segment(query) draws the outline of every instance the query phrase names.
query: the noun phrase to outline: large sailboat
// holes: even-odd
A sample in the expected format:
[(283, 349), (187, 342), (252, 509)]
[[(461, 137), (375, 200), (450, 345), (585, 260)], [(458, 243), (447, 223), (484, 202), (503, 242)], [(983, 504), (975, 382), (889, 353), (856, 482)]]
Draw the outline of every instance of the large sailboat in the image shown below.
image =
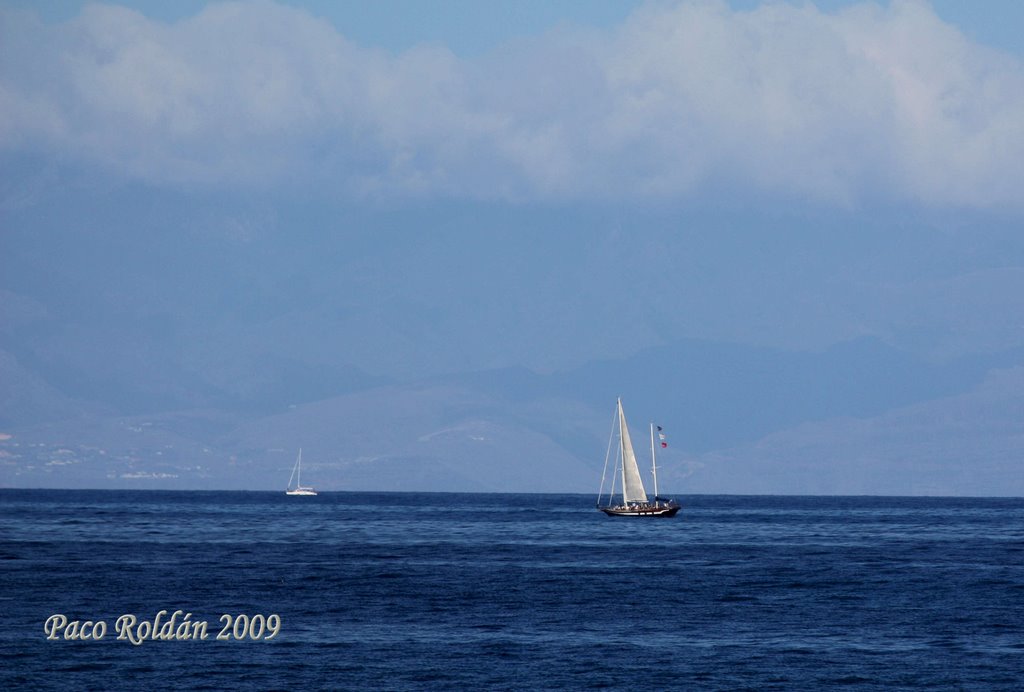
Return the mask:
[[(287, 495), (313, 496), (317, 495), (313, 487), (301, 487), (301, 465), (302, 451), (300, 447), (295, 467), (294, 465), (292, 473), (286, 491)], [(296, 479), (296, 487), (292, 488), (292, 479)]]
[[(655, 426), (651, 423), (651, 452), (654, 489), (654, 500), (649, 500), (645, 489), (631, 441), (621, 401), (618, 398), (615, 419), (608, 447), (597, 506), (599, 510), (610, 516), (657, 517), (674, 517), (681, 507), (675, 500), (662, 498), (658, 495), (656, 454), (655, 449)], [(604, 489), (612, 447), (617, 434), (618, 440), (616, 457), (607, 504), (602, 504)], [(616, 476), (620, 470), (622, 483), (621, 502), (614, 504)]]

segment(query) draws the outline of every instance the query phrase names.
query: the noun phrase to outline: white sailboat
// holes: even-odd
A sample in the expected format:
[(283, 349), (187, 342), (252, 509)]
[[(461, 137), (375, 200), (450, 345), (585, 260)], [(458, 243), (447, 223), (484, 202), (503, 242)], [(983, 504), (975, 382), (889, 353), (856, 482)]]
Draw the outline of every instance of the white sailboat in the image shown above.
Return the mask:
[[(301, 461), (302, 451), (300, 447), (295, 467), (294, 465), (292, 473), (286, 491), (287, 495), (317, 496), (313, 487), (303, 487), (301, 484)], [(296, 487), (291, 488), (292, 479), (296, 479)]]
[[(649, 500), (645, 489), (631, 441), (621, 401), (617, 399), (616, 417), (609, 442), (597, 505), (599, 510), (610, 516), (663, 517), (673, 517), (679, 511), (680, 505), (673, 500), (661, 498), (658, 494), (657, 479), (657, 468), (654, 437), (654, 425), (651, 423), (651, 446), (652, 470), (655, 497), (653, 501)], [(618, 447), (607, 504), (602, 505), (602, 501), (612, 446), (617, 432), (618, 438)], [(620, 503), (614, 504), (616, 475), (615, 471), (621, 471), (622, 490)]]

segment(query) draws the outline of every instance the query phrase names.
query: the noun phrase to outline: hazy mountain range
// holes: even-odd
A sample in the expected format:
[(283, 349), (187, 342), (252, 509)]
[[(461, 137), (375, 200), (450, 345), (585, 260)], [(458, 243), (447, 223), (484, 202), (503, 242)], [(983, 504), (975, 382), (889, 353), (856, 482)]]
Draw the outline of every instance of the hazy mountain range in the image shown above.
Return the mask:
[[(675, 492), (748, 492), (1010, 494), (1021, 492), (1020, 368), (1024, 361), (1018, 326), (975, 314), (996, 289), (1012, 309), (1024, 272), (1006, 265), (1021, 249), (994, 223), (982, 240), (956, 230), (924, 228), (940, 237), (925, 258), (885, 236), (891, 222), (872, 220), (867, 232), (839, 247), (815, 247), (814, 237), (858, 220), (734, 214), (660, 213), (592, 215), (565, 210), (436, 205), (385, 213), (319, 204), (272, 213), (252, 199), (207, 203), (137, 188), (103, 189), (79, 184), (43, 217), (9, 209), (3, 263), (2, 433), (5, 485), (274, 488), (284, 485), (299, 446), (303, 447), (307, 481), (325, 489), (597, 491), (615, 397), (622, 396), (641, 445), (648, 420), (662, 424), (670, 434), (661, 483)], [(931, 303), (907, 324), (916, 299), (949, 290), (957, 300)], [(966, 279), (960, 268), (968, 251), (974, 268)], [(954, 259), (959, 274), (942, 276)]]

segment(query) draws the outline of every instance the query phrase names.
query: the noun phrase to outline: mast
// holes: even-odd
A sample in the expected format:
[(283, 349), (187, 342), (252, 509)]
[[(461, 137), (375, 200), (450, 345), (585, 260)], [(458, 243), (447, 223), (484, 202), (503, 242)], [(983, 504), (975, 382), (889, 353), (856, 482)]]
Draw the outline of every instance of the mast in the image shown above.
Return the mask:
[(296, 467), (297, 469), (297, 489), (301, 487), (301, 455), (302, 451), (300, 447), (298, 454), (297, 463)]
[(656, 457), (654, 435), (654, 425), (652, 421), (650, 425), (651, 457), (652, 455), (652, 471), (654, 486), (655, 503), (657, 503), (659, 495), (658, 493)]
[(623, 433), (625, 425), (624, 413), (622, 409), (621, 398), (617, 398), (618, 418), (619, 418), (620, 446), (621, 470), (622, 478), (623, 500), (624, 505), (628, 503), (627, 494), (626, 455), (625, 447), (626, 439)]

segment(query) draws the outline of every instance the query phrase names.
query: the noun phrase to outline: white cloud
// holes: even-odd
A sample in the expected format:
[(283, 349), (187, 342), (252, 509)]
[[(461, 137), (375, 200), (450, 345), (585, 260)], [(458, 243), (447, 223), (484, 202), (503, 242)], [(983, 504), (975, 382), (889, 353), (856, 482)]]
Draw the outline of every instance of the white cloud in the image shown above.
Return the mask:
[(922, 2), (896, 0), (887, 8), (865, 3), (831, 15), (810, 5), (768, 4), (750, 12), (732, 11), (723, 2), (699, 1), (645, 7), (609, 33), (564, 30), (505, 46), (480, 59), (463, 61), (441, 46), (423, 45), (396, 56), (354, 45), (327, 23), (293, 8), (267, 2), (214, 4), (189, 20), (165, 25), (123, 8), (92, 4), (66, 25), (46, 26), (25, 13), (3, 12), (0, 38), (6, 47), (0, 62), (0, 147), (8, 151), (43, 151), (64, 160), (99, 164), (132, 177), (160, 183), (277, 184), (293, 182), (357, 194), (573, 199), (636, 198), (676, 199), (698, 194), (707, 185), (845, 203), (875, 198), (940, 206), (1021, 208), (1020, 183), (1024, 178), (1024, 66), (1012, 57), (973, 44)]

